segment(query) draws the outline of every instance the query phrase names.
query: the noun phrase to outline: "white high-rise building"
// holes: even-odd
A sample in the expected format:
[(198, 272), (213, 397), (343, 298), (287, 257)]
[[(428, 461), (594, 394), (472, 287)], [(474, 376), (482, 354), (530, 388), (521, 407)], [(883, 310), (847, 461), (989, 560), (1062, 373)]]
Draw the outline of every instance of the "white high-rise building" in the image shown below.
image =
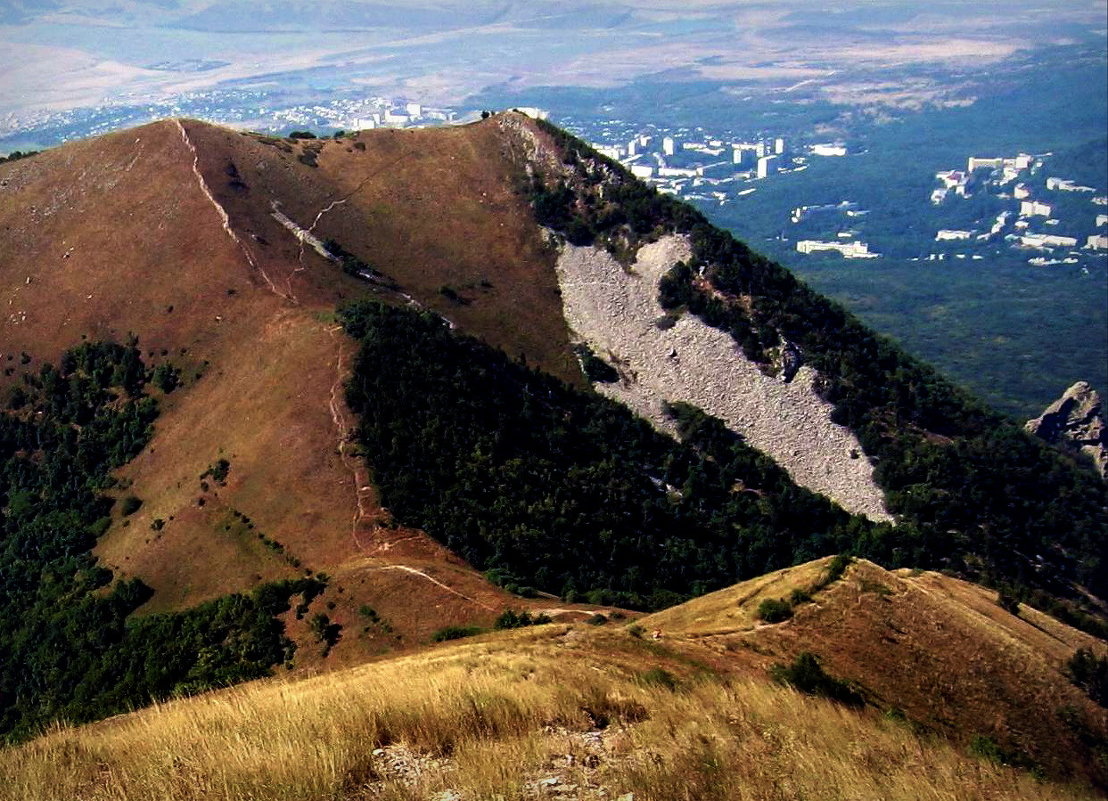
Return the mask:
[(673, 156), (675, 152), (675, 140), (671, 137), (664, 137), (662, 141), (662, 150), (664, 155)]
[(779, 155), (785, 153), (786, 147), (785, 138), (777, 137), (774, 142), (774, 153)]
[(813, 155), (825, 157), (842, 157), (847, 155), (847, 149), (844, 145), (837, 143), (823, 143), (810, 146), (810, 150)]
[(759, 158), (757, 164), (757, 170), (756, 174), (758, 178), (765, 178), (777, 172), (779, 168), (780, 157), (775, 155), (766, 155)]

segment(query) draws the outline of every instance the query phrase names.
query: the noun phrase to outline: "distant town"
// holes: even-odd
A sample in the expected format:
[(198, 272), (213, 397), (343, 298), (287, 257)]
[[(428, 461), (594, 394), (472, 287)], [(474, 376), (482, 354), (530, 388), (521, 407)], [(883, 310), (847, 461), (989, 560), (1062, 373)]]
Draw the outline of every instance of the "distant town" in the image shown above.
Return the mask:
[[(1097, 188), (1077, 184), (1074, 180), (1050, 175), (1047, 169), (1050, 154), (1036, 155), (1021, 153), (1013, 157), (969, 157), (965, 168), (938, 172), (934, 177), (940, 185), (931, 192), (930, 201), (935, 206), (959, 202), (979, 193), (989, 194), (1009, 206), (995, 217), (969, 229), (939, 229), (935, 235), (935, 242), (1006, 242), (1010, 247), (1030, 252), (1028, 262), (1035, 265), (1078, 264), (1087, 252), (1108, 252), (1108, 196), (1097, 194)], [(930, 258), (945, 258), (948, 253), (931, 254)], [(1074, 203), (1083, 196), (1088, 203)], [(955, 257), (965, 258), (964, 253), (954, 253)]]
[(167, 117), (194, 117), (222, 124), (269, 133), (285, 133), (294, 128), (329, 131), (433, 125), (467, 121), (477, 118), (478, 112), (460, 113), (454, 109), (426, 104), (418, 98), (370, 96), (352, 93), (336, 96), (322, 103), (288, 104), (266, 91), (231, 89), (186, 94), (164, 101), (133, 105), (115, 105), (101, 108), (42, 113), (28, 118), (0, 115), (0, 138), (17, 141), (26, 136), (27, 144), (54, 144), (97, 135)]
[[(988, 207), (997, 211), (971, 225), (936, 229), (932, 252), (910, 257), (908, 261), (981, 260), (998, 244), (1017, 250), (1031, 265), (1078, 264), (1108, 252), (1108, 199), (1093, 188), (1048, 173), (1050, 154), (1020, 154), (1010, 157), (968, 156), (965, 168), (940, 171), (935, 176), (936, 186), (929, 196), (934, 218), (948, 211), (963, 224), (967, 213), (957, 205), (977, 195), (988, 195)], [(798, 142), (770, 133), (750, 139), (713, 135), (700, 128), (667, 129), (648, 125), (644, 131), (632, 131), (621, 121), (611, 120), (579, 130), (603, 154), (620, 162), (636, 176), (656, 186), (659, 191), (702, 204), (726, 205), (757, 192), (761, 182), (808, 169), (815, 158), (847, 158), (855, 152), (847, 142)], [(857, 227), (870, 212), (849, 199), (833, 204), (800, 205), (792, 209), (789, 222), (794, 225), (822, 217), (844, 222), (846, 230), (836, 230), (831, 239), (782, 236), (798, 254), (836, 253), (846, 259), (878, 259), (882, 254), (861, 238)], [(1084, 197), (1084, 206), (1074, 207), (1075, 197)]]
[[(781, 175), (807, 170), (812, 159), (847, 157), (852, 150), (844, 141), (798, 143), (772, 133), (746, 138), (710, 135), (700, 128), (668, 130), (649, 125), (648, 130), (614, 142), (612, 134), (618, 134), (622, 124), (617, 121), (608, 121), (609, 129), (597, 131), (602, 136), (594, 145), (599, 152), (620, 162), (636, 176), (654, 185), (661, 192), (704, 204), (724, 205), (758, 192), (759, 183)], [(833, 251), (848, 259), (874, 259), (881, 255), (846, 231), (834, 240), (799, 239), (794, 247), (802, 254)], [(801, 206), (792, 211), (793, 224), (818, 215), (841, 214), (849, 218), (861, 218), (868, 213), (850, 200), (838, 204)]]

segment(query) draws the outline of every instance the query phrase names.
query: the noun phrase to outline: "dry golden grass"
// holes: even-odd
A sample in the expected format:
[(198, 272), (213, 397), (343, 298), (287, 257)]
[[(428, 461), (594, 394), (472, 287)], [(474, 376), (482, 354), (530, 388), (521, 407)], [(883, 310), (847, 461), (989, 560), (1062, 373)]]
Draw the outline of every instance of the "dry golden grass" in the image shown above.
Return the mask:
[(796, 605), (792, 619), (772, 626), (757, 620), (758, 603), (767, 598), (787, 598), (794, 589), (808, 590), (823, 573), (829, 558), (764, 575), (640, 620), (644, 628), (661, 630), (668, 641), (678, 640), (701, 650), (701, 657), (737, 669), (764, 671), (774, 663), (789, 662), (804, 650), (816, 654), (831, 675), (859, 682), (872, 706), (901, 712), (915, 723), (965, 746), (976, 736), (988, 737), (1052, 776), (1080, 776), (1102, 782), (1108, 781), (1108, 768), (1092, 743), (1108, 741), (1108, 714), (1072, 684), (1065, 672), (1066, 661), (1082, 646), (1104, 653), (1105, 644), (1024, 605), (1015, 617), (996, 604), (996, 592), (933, 572), (889, 571), (864, 560), (855, 560), (842, 579), (813, 594), (812, 602)]
[(757, 614), (759, 603), (766, 599), (788, 598), (794, 590), (808, 591), (824, 576), (832, 557), (821, 559), (776, 571), (700, 597), (643, 618), (640, 622), (644, 627), (691, 636), (703, 636), (755, 629), (760, 623)]
[[(615, 630), (554, 625), (449, 645), (432, 651), (307, 679), (266, 681), (163, 705), (79, 729), (59, 729), (21, 747), (0, 751), (0, 799), (13, 801), (159, 799), (425, 799), (453, 789), (465, 800), (544, 798), (535, 782), (554, 777), (562, 788), (577, 786), (560, 797), (585, 799), (602, 787), (610, 798), (632, 791), (636, 801), (677, 801), (699, 799), (1074, 799), (1084, 797), (1080, 788), (1036, 782), (1030, 775), (969, 757), (945, 743), (921, 738), (872, 712), (855, 712), (757, 680), (725, 678), (699, 667), (674, 649)], [(663, 669), (677, 680), (676, 689), (648, 680), (650, 669)], [(397, 760), (415, 768), (406, 776), (389, 767)]]

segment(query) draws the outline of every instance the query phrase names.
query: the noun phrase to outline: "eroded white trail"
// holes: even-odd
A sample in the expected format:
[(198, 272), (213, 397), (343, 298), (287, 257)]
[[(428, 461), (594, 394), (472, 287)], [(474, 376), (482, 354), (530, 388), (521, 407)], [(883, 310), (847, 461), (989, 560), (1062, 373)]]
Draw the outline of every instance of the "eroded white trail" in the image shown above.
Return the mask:
[(355, 492), (355, 509), (351, 523), (351, 536), (356, 548), (364, 553), (368, 550), (358, 537), (358, 530), (361, 525), (370, 515), (373, 492), (373, 488), (363, 461), (354, 454), (350, 453), (350, 448), (354, 427), (340, 395), (346, 375), (346, 353), (347, 347), (340, 325), (329, 329), (330, 334), (337, 344), (337, 352), (335, 366), (335, 380), (330, 391), (329, 410), (338, 438), (337, 449), (342, 463), (352, 476)]
[[(368, 556), (374, 556), (387, 551), (395, 542), (370, 550), (359, 538), (359, 528), (371, 518), (375, 506), (374, 491), (364, 461), (349, 451), (355, 427), (341, 398), (341, 391), (346, 375), (346, 364), (347, 348), (341, 326), (334, 326), (328, 332), (337, 340), (336, 375), (330, 394), (329, 409), (338, 437), (338, 453), (343, 464), (353, 477), (356, 504), (351, 523), (351, 538), (356, 548)], [(421, 577), (453, 595), (489, 611), (496, 611), (493, 607), (464, 594), (418, 569), (407, 565), (393, 564), (370, 568), (372, 570), (397, 570)]]
[(487, 605), (458, 591), (418, 569), (405, 565), (389, 565), (376, 568), (374, 570), (398, 570), (422, 577), (451, 594), (476, 605), (488, 611), (495, 611), (494, 607)]
[(294, 297), (279, 290), (266, 272), (256, 260), (250, 250), (235, 232), (231, 226), (229, 217), (225, 209), (216, 199), (199, 169), (199, 155), (184, 126), (179, 119), (173, 120), (178, 128), (183, 142), (193, 157), (192, 170), (197, 180), (198, 185), (201, 191), (218, 214), (223, 229), (235, 244), (239, 246), (251, 268), (258, 272), (262, 277), (271, 291), (276, 295), (292, 302), (297, 302)]
[[(327, 329), (336, 342), (335, 379), (329, 394), (329, 411), (337, 436), (337, 447), (341, 462), (352, 476), (355, 493), (355, 508), (351, 521), (351, 536), (356, 549), (368, 555), (369, 551), (358, 537), (359, 528), (372, 516), (375, 505), (374, 492), (365, 463), (351, 451), (354, 424), (341, 398), (342, 387), (346, 376), (347, 346), (340, 325)], [(249, 265), (259, 273), (273, 293), (290, 302), (298, 303), (289, 285), (288, 292), (282, 292), (256, 260), (250, 250), (232, 228), (228, 214), (212, 193), (199, 168), (199, 154), (180, 120), (175, 120), (183, 142), (193, 157), (192, 170), (201, 191), (218, 214), (223, 230), (242, 251)], [(334, 257), (320, 240), (312, 233), (323, 217), (358, 191), (357, 189), (345, 197), (332, 202), (318, 213), (309, 229), (304, 229), (279, 211), (279, 203), (274, 200), (272, 217), (295, 235), (301, 244), (300, 267), (293, 274), (303, 269), (303, 248), (305, 244), (330, 261), (334, 261)], [(407, 565), (394, 564), (370, 568), (374, 570), (396, 570), (418, 576), (451, 594), (490, 612), (495, 611), (493, 607), (464, 594), (418, 569)], [(417, 301), (408, 297), (410, 304), (419, 306)]]

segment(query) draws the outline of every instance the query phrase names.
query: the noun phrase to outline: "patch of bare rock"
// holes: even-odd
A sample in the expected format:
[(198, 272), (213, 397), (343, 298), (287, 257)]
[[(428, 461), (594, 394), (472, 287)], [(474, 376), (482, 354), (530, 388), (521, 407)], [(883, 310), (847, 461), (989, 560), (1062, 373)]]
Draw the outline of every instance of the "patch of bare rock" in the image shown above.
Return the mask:
[(1055, 445), (1076, 450), (1090, 457), (1102, 478), (1108, 479), (1108, 426), (1105, 421), (1102, 398), (1087, 382), (1079, 381), (1068, 388), (1062, 396), (1045, 410), (1042, 415), (1026, 423), (1026, 430)]
[(873, 469), (856, 437), (846, 428), (831, 422), (832, 405), (820, 398), (813, 387), (818, 375), (810, 366), (801, 366), (790, 381), (767, 375), (743, 354), (729, 335), (686, 313), (671, 327), (656, 324), (666, 314), (657, 299), (659, 279), (677, 262), (691, 257), (688, 237), (673, 234), (641, 248), (630, 270), (620, 265), (605, 249), (564, 244), (556, 265), (565, 316), (576, 337), (618, 370), (620, 382), (595, 385), (598, 391), (624, 404), (662, 430), (673, 434), (673, 426), (662, 410), (664, 402), (686, 402), (718, 418), (751, 445), (774, 459), (797, 483), (834, 500), (844, 508), (874, 520), (890, 520), (881, 491), (873, 479)]
[[(520, 788), (520, 797), (532, 801), (635, 801), (635, 792), (618, 794), (604, 783), (603, 770), (617, 762), (643, 760), (650, 756), (630, 753), (630, 741), (625, 729), (617, 727), (581, 732), (548, 725), (542, 732), (549, 753), (541, 769), (528, 777)], [(373, 799), (387, 796), (397, 786), (423, 792), (428, 801), (484, 801), (481, 797), (456, 782), (457, 766), (452, 758), (430, 756), (398, 742), (372, 751), (372, 779), (356, 788), (356, 798)], [(444, 784), (447, 789), (430, 789)]]

